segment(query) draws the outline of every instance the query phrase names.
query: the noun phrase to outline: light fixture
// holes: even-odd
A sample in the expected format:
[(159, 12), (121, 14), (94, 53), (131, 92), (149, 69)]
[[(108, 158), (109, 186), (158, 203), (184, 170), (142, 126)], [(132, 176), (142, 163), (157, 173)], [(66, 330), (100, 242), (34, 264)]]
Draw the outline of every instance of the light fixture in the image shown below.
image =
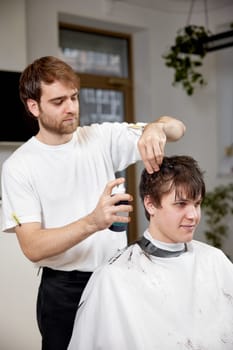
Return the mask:
[(210, 35), (203, 43), (204, 47), (208, 53), (209, 52), (210, 52), (222, 49), (233, 46), (233, 29), (227, 31), (212, 35)]

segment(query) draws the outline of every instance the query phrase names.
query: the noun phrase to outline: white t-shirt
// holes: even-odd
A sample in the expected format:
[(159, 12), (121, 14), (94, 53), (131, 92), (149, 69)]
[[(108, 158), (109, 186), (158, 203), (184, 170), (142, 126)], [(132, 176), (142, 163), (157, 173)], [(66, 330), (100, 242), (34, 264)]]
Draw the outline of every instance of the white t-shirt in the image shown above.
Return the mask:
[[(125, 169), (129, 165), (140, 159), (137, 142), (141, 132), (132, 128), (126, 123), (103, 123), (78, 128), (71, 141), (65, 144), (54, 146), (44, 144), (33, 137), (20, 147), (4, 162), (2, 170), (2, 230), (8, 232), (14, 232), (15, 222), (11, 214), (15, 213), (21, 223), (41, 222), (43, 228), (52, 228), (64, 226), (90, 213), (95, 207), (107, 183), (115, 178), (115, 172)], [(124, 247), (127, 242), (125, 232), (113, 232), (107, 229), (96, 233), (65, 252), (56, 256), (42, 260), (35, 265), (44, 266), (67, 271), (75, 269), (83, 271), (91, 271), (107, 260), (120, 248)]]
[(187, 251), (178, 257), (160, 258), (145, 254), (137, 244), (131, 246), (122, 253), (117, 255), (107, 264), (97, 269), (91, 277), (82, 295), (77, 313), (72, 336), (68, 350), (120, 350), (233, 350), (233, 265), (220, 250), (195, 240), (187, 244)]

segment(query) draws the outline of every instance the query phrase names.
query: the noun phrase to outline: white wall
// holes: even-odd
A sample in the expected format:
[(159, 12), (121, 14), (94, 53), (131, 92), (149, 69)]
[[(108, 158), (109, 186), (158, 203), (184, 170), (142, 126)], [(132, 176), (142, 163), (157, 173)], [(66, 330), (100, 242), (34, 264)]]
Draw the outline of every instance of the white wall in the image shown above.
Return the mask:
[[(206, 172), (206, 181), (208, 190), (219, 183), (230, 180), (217, 177), (218, 169), (218, 129), (220, 117), (217, 113), (218, 96), (217, 91), (218, 85), (217, 76), (216, 53), (208, 54), (204, 62), (203, 72), (207, 79), (209, 86), (199, 90), (191, 97), (186, 96), (185, 92), (179, 87), (175, 88), (171, 86), (173, 71), (165, 66), (161, 56), (172, 43), (177, 29), (185, 25), (187, 14), (156, 12), (146, 9), (125, 5), (122, 1), (98, 0), (10, 0), (6, 1), (0, 0), (0, 69), (9, 70), (21, 70), (35, 58), (44, 55), (58, 55), (58, 18), (68, 21), (114, 30), (129, 32), (133, 34), (134, 48), (135, 110), (136, 120), (149, 121), (161, 115), (173, 115), (183, 120), (187, 127), (187, 131), (182, 141), (166, 146), (167, 154), (189, 154), (195, 157)], [(40, 350), (40, 338), (35, 319), (35, 310), (37, 291), (39, 279), (33, 266), (22, 254), (14, 235), (0, 234), (0, 278), (1, 282), (0, 297), (0, 350)], [(232, 21), (233, 6), (209, 13), (210, 28), (214, 31), (217, 26)], [(14, 146), (4, 147), (0, 145), (0, 162), (13, 151)], [(140, 231), (144, 230), (146, 223), (142, 209), (139, 214)], [(198, 15), (192, 19), (197, 24), (204, 24), (202, 16)], [(201, 230), (197, 234), (197, 238), (204, 240)], [(142, 166), (138, 166), (139, 173)]]
[(38, 331), (36, 320), (36, 299), (40, 276), (37, 276), (37, 271), (27, 259), (22, 254), (14, 234), (7, 235), (1, 235), (0, 244), (0, 257), (1, 255), (0, 272), (1, 285), (0, 292), (0, 350), (40, 350), (40, 335)]
[(21, 70), (25, 67), (26, 61), (26, 35), (25, 37), (26, 29), (25, 2), (24, 0), (12, 0), (8, 1), (0, 0), (0, 45), (1, 49), (0, 54), (0, 70)]

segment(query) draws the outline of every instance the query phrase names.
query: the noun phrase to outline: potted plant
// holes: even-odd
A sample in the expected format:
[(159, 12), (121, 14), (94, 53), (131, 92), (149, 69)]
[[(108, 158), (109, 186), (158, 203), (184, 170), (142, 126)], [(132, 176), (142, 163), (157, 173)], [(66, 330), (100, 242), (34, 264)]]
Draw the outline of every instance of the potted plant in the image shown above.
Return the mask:
[(204, 233), (207, 240), (210, 244), (218, 248), (222, 248), (223, 240), (227, 236), (229, 228), (228, 225), (227, 218), (233, 214), (233, 183), (228, 183), (230, 184), (217, 186), (211, 191), (207, 192), (204, 200), (202, 204), (203, 214), (204, 214), (207, 227)]
[(207, 51), (204, 44), (208, 37), (210, 32), (203, 27), (205, 26), (188, 25), (178, 31), (175, 40), (175, 44), (171, 46), (167, 53), (163, 57), (165, 61), (166, 66), (173, 68), (175, 70), (173, 83), (171, 84), (174, 86), (181, 83), (188, 95), (193, 95), (194, 89), (197, 85), (205, 85), (206, 82), (201, 73), (196, 70), (198, 68), (203, 65), (203, 59), (206, 55)]

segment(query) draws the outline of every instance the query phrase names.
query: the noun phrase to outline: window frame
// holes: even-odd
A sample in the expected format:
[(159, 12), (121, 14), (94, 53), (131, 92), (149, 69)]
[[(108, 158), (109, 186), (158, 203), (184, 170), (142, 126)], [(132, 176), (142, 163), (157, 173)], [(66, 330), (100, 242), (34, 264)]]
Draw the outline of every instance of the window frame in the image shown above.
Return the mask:
[[(104, 89), (122, 92), (124, 96), (124, 121), (131, 123), (135, 123), (134, 112), (134, 103), (133, 96), (134, 84), (133, 80), (132, 37), (130, 34), (123, 33), (104, 30), (98, 28), (88, 27), (63, 22), (59, 22), (59, 30), (63, 29), (75, 31), (75, 30), (84, 32), (125, 39), (127, 40), (128, 48), (128, 77), (124, 78), (108, 75), (89, 74), (76, 72), (80, 78), (81, 85), (80, 88), (85, 88)], [(127, 234), (128, 238), (128, 243), (135, 241), (139, 237), (138, 232), (137, 209), (136, 173), (136, 165), (133, 164), (128, 167), (126, 171), (126, 179), (127, 191), (134, 196), (133, 207), (134, 210), (131, 216), (131, 221), (129, 225)]]

